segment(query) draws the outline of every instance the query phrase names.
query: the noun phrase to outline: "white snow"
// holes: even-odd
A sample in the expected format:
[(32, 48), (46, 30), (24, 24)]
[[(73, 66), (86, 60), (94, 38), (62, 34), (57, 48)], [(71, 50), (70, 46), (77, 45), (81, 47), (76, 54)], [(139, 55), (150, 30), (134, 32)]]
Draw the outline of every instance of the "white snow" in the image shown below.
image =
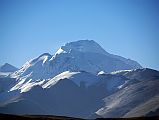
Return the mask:
[(61, 47), (61, 48), (68, 53), (71, 51), (87, 52), (90, 52), (104, 54), (108, 54), (101, 46), (94, 41), (92, 40), (78, 40), (80, 41), (72, 42), (65, 44), (66, 45)]
[(43, 85), (43, 88), (48, 88), (56, 84), (58, 81), (66, 78), (71, 80), (77, 84), (79, 87), (81, 82), (85, 82), (86, 87), (87, 86), (92, 84), (96, 82), (97, 80), (98, 82), (98, 77), (92, 74), (85, 72), (74, 72), (66, 71), (58, 75), (51, 79), (49, 79), (47, 83)]
[(66, 51), (65, 51), (60, 47), (56, 53), (55, 52), (55, 56), (62, 53), (66, 53)]
[(111, 74), (115, 74), (124, 73), (132, 71), (133, 70), (117, 70), (119, 71), (115, 71), (111, 72)]
[[(124, 114), (129, 116), (131, 112), (135, 115), (139, 115), (136, 111), (143, 111), (145, 105), (150, 105), (154, 102), (153, 107), (157, 103), (158, 97), (147, 102), (147, 100), (151, 99), (156, 95), (158, 95), (159, 87), (158, 88), (159, 82), (155, 79), (159, 76), (157, 71), (149, 69), (136, 69), (141, 67), (137, 62), (118, 56), (107, 53), (102, 47), (95, 42), (91, 40), (79, 40), (81, 41), (72, 42), (68, 43), (63, 46), (53, 55), (45, 53), (27, 62), (18, 70), (6, 77), (5, 74), (2, 74), (2, 78), (0, 82), (2, 83), (6, 80), (12, 79), (14, 82), (9, 88), (6, 83), (7, 89), (3, 89), (0, 85), (0, 113), (6, 106), (1, 107), (1, 105), (7, 105), (7, 109), (10, 113), (10, 110), (16, 110), (17, 113), (22, 112), (20, 113), (26, 114), (24, 107), (27, 107), (30, 113), (34, 112), (34, 110), (38, 110), (38, 113), (45, 111), (47, 115), (56, 113), (58, 116), (61, 112), (63, 116), (64, 115), (80, 117), (87, 117), (93, 114), (96, 110), (96, 114), (102, 117), (120, 117), (124, 116)], [(157, 107), (150, 109), (153, 110), (158, 109), (158, 105)], [(32, 105), (34, 105), (35, 109), (32, 110)], [(150, 111), (147, 108), (146, 113)], [(101, 106), (105, 101), (105, 105)], [(141, 80), (146, 80), (148, 81), (138, 81)], [(145, 113), (146, 112), (142, 112), (144, 116)], [(139, 110), (137, 107), (139, 104)], [(126, 113), (129, 111), (128, 115)]]
[[(22, 77), (29, 75), (27, 74), (32, 74), (25, 80), (30, 80), (30, 79), (34, 80), (41, 79), (49, 79), (65, 71), (70, 71), (75, 72), (84, 71), (89, 72), (96, 75), (99, 71), (111, 72), (115, 70), (128, 69), (132, 69), (135, 67), (130, 65), (119, 59), (121, 57), (116, 58), (112, 57), (112, 55), (108, 53), (98, 44), (95, 41), (91, 40), (78, 40), (80, 41), (72, 42), (68, 43), (61, 47), (60, 48), (55, 54), (56, 55), (51, 55), (47, 53), (45, 53), (27, 62), (17, 71), (10, 75), (14, 78), (18, 79)], [(138, 66), (137, 62), (136, 64), (136, 68)], [(131, 59), (130, 62), (131, 64)]]
[(0, 78), (3, 77), (5, 77), (12, 73), (13, 72), (0, 72)]
[(44, 80), (37, 82), (31, 82), (32, 79), (31, 78), (28, 82), (27, 80), (27, 83), (23, 84), (24, 85), (20, 87), (21, 91), (21, 94), (23, 92), (27, 92), (28, 91), (33, 87), (39, 85), (41, 85), (46, 81)]
[(62, 73), (49, 80), (48, 81), (47, 83), (43, 85), (43, 88), (49, 88), (50, 87), (59, 81), (59, 80), (67, 78), (68, 79), (73, 75), (78, 73), (80, 72), (74, 72), (66, 71)]
[(97, 74), (99, 75), (106, 74), (104, 71), (101, 71)]

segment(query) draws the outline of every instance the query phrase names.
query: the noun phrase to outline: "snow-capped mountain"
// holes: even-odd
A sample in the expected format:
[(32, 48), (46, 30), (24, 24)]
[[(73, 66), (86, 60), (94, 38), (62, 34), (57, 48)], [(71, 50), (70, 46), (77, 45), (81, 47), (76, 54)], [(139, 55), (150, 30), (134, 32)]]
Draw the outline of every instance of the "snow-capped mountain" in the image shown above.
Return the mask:
[(92, 40), (78, 40), (80, 41), (72, 42), (68, 43), (63, 46), (60, 47), (60, 48), (53, 56), (47, 53), (45, 53), (36, 58), (31, 60), (27, 62), (17, 71), (11, 76), (16, 77), (23, 77), (27, 76), (28, 79), (36, 80), (39, 79), (44, 79), (48, 78), (53, 77), (56, 75), (65, 71), (84, 71), (89, 72), (95, 74), (97, 74), (99, 71), (110, 72), (118, 70), (133, 69), (141, 68), (141, 65), (134, 61), (129, 59), (107, 53), (101, 46), (94, 41)]
[[(9, 76), (13, 77), (11, 78), (16, 78), (19, 82), (10, 91), (23, 88), (24, 85), (26, 89), (26, 85), (29, 84), (29, 88), (33, 85), (37, 85), (45, 83), (48, 79), (52, 78), (61, 73), (66, 71), (77, 72), (85, 71), (95, 75), (99, 73), (100, 71), (107, 72), (111, 72), (116, 70), (129, 69), (134, 69), (141, 68), (141, 67), (137, 62), (118, 56), (110, 54), (104, 50), (101, 46), (94, 41), (92, 40), (79, 40), (79, 41), (67, 43), (63, 46), (61, 46), (59, 50), (53, 55), (48, 54), (50, 53), (45, 53), (36, 58), (33, 59), (27, 62), (18, 70)], [(94, 80), (89, 80), (92, 81)]]
[(107, 52), (98, 44), (92, 40), (82, 40), (68, 43), (61, 47), (53, 56), (48, 53), (45, 53), (25, 63), (21, 68), (7, 76), (2, 76), (0, 79), (0, 113), (23, 114), (59, 115), (83, 118), (112, 117), (129, 117), (157, 115), (159, 108), (158, 104), (159, 88), (159, 71), (142, 67), (135, 61), (111, 54)]

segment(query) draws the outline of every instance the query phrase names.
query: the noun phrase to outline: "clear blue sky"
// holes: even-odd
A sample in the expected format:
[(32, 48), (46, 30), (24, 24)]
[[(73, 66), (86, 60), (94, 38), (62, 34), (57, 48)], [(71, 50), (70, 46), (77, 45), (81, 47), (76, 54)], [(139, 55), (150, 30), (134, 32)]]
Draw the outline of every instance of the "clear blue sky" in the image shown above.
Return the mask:
[(66, 42), (79, 40), (80, 39), (92, 39), (99, 43), (106, 51), (115, 54), (138, 61), (143, 67), (148, 67), (153, 68), (159, 70), (159, 4), (159, 0), (0, 0), (0, 64), (7, 62), (18, 67), (22, 65), (28, 60), (37, 56), (45, 52), (49, 52), (50, 54), (54, 54), (57, 49)]

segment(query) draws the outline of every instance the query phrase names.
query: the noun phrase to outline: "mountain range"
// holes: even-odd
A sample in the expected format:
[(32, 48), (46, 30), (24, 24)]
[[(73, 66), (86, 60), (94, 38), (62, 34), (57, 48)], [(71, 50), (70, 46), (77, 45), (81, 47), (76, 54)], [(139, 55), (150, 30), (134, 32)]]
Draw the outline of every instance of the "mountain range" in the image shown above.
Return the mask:
[(0, 113), (15, 114), (45, 115), (53, 115), (74, 117), (81, 118), (88, 118), (95, 119), (93, 118), (128, 117), (153, 116), (159, 115), (159, 71), (148, 68), (143, 68), (138, 62), (119, 56), (111, 54), (105, 51), (99, 44), (92, 40), (81, 40), (73, 42), (67, 43), (59, 48), (59, 49), (53, 56), (48, 53), (45, 53), (26, 62), (22, 67), (18, 69), (8, 64), (0, 67), (1, 72), (0, 77)]

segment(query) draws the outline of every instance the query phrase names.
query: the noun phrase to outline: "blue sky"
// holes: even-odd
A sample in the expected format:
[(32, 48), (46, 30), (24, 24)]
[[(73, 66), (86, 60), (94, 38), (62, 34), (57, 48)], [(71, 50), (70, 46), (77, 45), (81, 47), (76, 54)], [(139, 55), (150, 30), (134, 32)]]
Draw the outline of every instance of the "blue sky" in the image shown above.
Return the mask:
[(99, 43), (106, 51), (115, 54), (138, 61), (143, 67), (148, 67), (153, 68), (159, 70), (159, 46), (159, 0), (0, 0), (0, 64), (7, 62), (18, 67), (22, 65), (28, 60), (37, 56), (45, 52), (49, 52), (50, 54), (54, 54), (59, 47), (67, 42), (74, 41), (81, 39), (92, 39)]

